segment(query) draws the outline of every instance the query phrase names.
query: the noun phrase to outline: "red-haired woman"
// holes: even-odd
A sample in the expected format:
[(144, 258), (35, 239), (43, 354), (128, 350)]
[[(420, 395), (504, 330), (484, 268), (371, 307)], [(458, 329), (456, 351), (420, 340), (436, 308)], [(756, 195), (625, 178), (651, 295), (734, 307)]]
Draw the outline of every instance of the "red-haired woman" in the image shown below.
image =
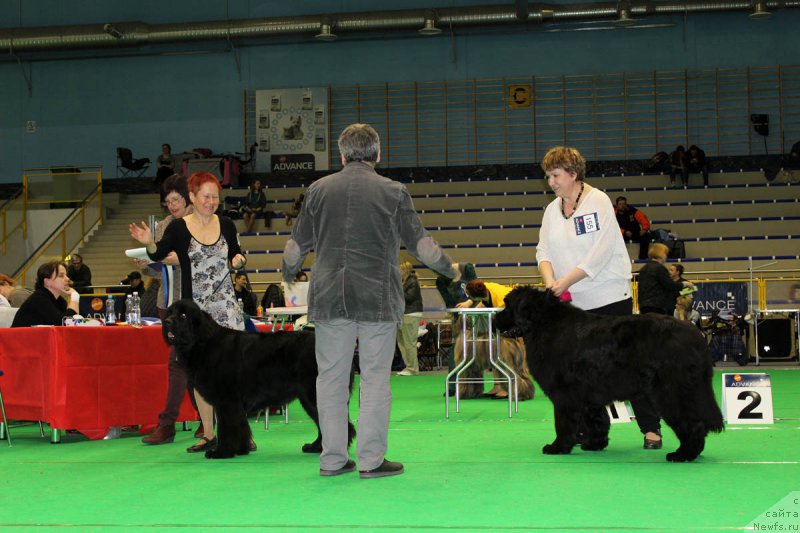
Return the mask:
[[(188, 179), (189, 194), (194, 212), (172, 222), (166, 229), (162, 238), (156, 243), (149, 227), (143, 221), (140, 226), (133, 222), (130, 226), (130, 236), (146, 246), (149, 257), (155, 261), (160, 261), (172, 251), (176, 252), (181, 268), (181, 298), (192, 299), (219, 324), (233, 329), (244, 330), (243, 316), (235, 298), (234, 288), (229, 273), (229, 265), (237, 270), (247, 262), (241, 252), (236, 230), (232, 219), (215, 215), (219, 206), (221, 185), (214, 175), (207, 172), (197, 172)], [(213, 408), (195, 391), (204, 432), (199, 442), (186, 450), (191, 453), (213, 449), (216, 445), (213, 429)]]

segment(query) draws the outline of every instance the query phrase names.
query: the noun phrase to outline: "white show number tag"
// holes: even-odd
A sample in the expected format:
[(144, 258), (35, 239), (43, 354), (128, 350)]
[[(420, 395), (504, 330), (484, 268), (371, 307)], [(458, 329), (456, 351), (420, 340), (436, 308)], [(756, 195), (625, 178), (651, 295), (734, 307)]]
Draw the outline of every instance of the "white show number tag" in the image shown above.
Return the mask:
[(629, 411), (625, 402), (615, 401), (605, 407), (609, 415), (610, 421), (612, 424), (623, 423), (627, 423), (631, 422), (631, 419)]

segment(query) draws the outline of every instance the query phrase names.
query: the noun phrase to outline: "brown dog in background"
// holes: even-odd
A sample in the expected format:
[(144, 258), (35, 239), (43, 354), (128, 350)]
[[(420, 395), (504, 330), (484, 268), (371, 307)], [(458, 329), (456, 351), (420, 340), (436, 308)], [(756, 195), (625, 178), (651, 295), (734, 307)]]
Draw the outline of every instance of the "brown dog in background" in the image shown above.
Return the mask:
[[(527, 364), (525, 347), (522, 339), (514, 339), (500, 335), (500, 343), (499, 358), (518, 375), (518, 393), (520, 401), (534, 399), (535, 389)], [(461, 376), (465, 378), (481, 378), (486, 371), (492, 370), (495, 381), (495, 385), (492, 390), (503, 392), (500, 399), (508, 394), (508, 386), (504, 383), (499, 383), (498, 379), (504, 379), (503, 375), (490, 364), (487, 337), (486, 331), (481, 332), (479, 327), (476, 333), (475, 354), (475, 361)], [(456, 366), (464, 360), (462, 330), (462, 317), (455, 321), (453, 329), (454, 334), (454, 361)], [(479, 398), (484, 396), (484, 384), (479, 382), (459, 383), (459, 397), (463, 399)], [(468, 326), (466, 331), (468, 354), (472, 349), (472, 327)]]

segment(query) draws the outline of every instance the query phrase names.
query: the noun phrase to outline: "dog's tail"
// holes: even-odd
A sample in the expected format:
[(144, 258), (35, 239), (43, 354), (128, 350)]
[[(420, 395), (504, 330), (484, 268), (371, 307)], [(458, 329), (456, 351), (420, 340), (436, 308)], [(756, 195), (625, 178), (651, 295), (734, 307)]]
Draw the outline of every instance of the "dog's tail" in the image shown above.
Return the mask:
[(718, 404), (709, 378), (707, 385), (701, 390), (697, 391), (698, 397), (694, 407), (697, 411), (697, 416), (705, 425), (707, 432), (721, 433), (724, 429), (723, 416)]

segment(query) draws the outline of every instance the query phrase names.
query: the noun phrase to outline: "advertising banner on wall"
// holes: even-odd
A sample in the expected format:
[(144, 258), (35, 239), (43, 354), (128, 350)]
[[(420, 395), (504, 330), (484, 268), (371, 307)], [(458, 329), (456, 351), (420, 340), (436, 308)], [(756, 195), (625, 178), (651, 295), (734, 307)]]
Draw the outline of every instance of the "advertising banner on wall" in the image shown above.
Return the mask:
[(256, 131), (258, 146), (257, 171), (275, 173), (317, 170), (329, 170), (329, 153), (328, 138), (329, 121), (328, 88), (291, 88), (289, 89), (265, 89), (256, 91)]
[(714, 283), (697, 283), (698, 291), (693, 294), (694, 300), (694, 307), (702, 316), (709, 316), (718, 314), (727, 315), (734, 314), (738, 316), (744, 316), (748, 310), (747, 282), (716, 282)]

